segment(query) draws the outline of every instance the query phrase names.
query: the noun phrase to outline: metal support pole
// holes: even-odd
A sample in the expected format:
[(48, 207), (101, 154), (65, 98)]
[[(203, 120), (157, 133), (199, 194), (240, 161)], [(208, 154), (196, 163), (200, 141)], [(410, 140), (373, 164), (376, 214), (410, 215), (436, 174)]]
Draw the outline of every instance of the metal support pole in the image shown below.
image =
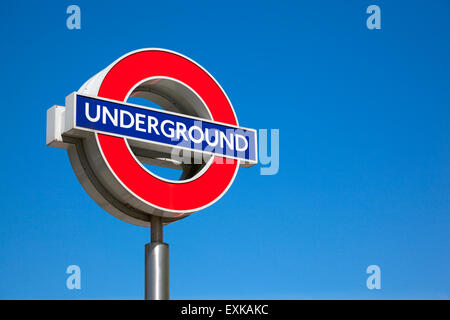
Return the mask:
[(161, 218), (156, 216), (151, 216), (151, 242), (145, 245), (145, 300), (169, 300), (169, 245), (163, 242), (163, 228)]

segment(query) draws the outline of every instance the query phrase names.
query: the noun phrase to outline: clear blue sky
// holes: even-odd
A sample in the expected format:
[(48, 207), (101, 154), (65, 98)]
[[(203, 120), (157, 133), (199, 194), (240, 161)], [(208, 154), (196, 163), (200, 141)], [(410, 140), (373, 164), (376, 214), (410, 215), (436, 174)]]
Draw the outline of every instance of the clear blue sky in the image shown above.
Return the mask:
[[(0, 236), (0, 299), (143, 299), (144, 289), (144, 246), (149, 240), (149, 229), (127, 224), (107, 214), (88, 197), (75, 177), (64, 150), (45, 147), (46, 109), (55, 104), (63, 104), (65, 96), (79, 88), (86, 80), (125, 53), (139, 48), (158, 47), (170, 49), (191, 57), (213, 74), (231, 98), (241, 125), (254, 128), (280, 128), (280, 171), (275, 176), (260, 176), (260, 166), (240, 170), (229, 192), (215, 205), (165, 228), (165, 239), (170, 245), (171, 298), (176, 299), (315, 299), (450, 298), (450, 110), (450, 4), (449, 0), (420, 1), (372, 1), (166, 1), (103, 1), (6, 2), (2, 4), (0, 36), (2, 40), (0, 89), (2, 102)], [(80, 265), (82, 273), (82, 289), (70, 291), (65, 287), (67, 265)], [(382, 30), (367, 30), (365, 9), (373, 3), (381, 7)], [(81, 6), (81, 30), (66, 29), (66, 7), (72, 3)], [(372, 264), (380, 265), (382, 290), (366, 289), (366, 267)]]

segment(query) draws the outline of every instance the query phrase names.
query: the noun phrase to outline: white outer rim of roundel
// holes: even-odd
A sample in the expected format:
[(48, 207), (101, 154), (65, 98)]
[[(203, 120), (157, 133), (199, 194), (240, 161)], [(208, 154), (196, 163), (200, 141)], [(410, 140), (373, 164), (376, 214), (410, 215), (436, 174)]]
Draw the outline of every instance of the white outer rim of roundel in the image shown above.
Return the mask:
[[(86, 82), (82, 86), (77, 92), (81, 94), (86, 93), (97, 96), (101, 85), (105, 77), (112, 68), (119, 62), (128, 56), (141, 52), (148, 51), (161, 51), (171, 53), (182, 57), (188, 60), (203, 70), (216, 84), (219, 87), (226, 98), (230, 106), (236, 120), (236, 125), (238, 125), (238, 120), (231, 102), (226, 93), (214, 77), (204, 68), (193, 60), (185, 56), (174, 51), (158, 48), (147, 48), (135, 50), (124, 55), (117, 59), (107, 67), (95, 75)], [(144, 204), (153, 208), (166, 212), (179, 214), (192, 213), (204, 209), (212, 205), (222, 198), (234, 182), (236, 176), (240, 166), (240, 160), (233, 160), (238, 162), (233, 176), (228, 185), (218, 197), (209, 203), (201, 207), (188, 210), (176, 210), (163, 208), (149, 202), (137, 195), (132, 191), (120, 180), (112, 169), (103, 153), (98, 140), (98, 133), (94, 134), (96, 140), (97, 146), (103, 159), (111, 173), (124, 189)], [(130, 152), (137, 162), (142, 166), (141, 162), (137, 160), (134, 154), (129, 147), (125, 138), (124, 138)], [(215, 156), (210, 159), (214, 160)], [(209, 108), (208, 111), (210, 113)]]

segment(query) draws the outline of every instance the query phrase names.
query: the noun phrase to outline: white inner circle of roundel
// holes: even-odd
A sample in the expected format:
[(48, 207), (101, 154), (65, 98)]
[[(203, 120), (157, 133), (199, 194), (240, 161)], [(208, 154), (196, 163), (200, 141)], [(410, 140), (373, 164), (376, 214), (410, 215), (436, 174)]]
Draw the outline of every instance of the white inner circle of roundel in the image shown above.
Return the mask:
[[(209, 120), (213, 120), (212, 116), (206, 104), (200, 96), (191, 88), (186, 84), (174, 78), (163, 76), (154, 76), (145, 79), (137, 83), (127, 94), (124, 100), (125, 103), (131, 96), (136, 97), (143, 98), (157, 104), (165, 110), (171, 112), (193, 116)], [(138, 159), (129, 143), (129, 139), (125, 139), (126, 144), (135, 161), (149, 174), (160, 180), (171, 183), (186, 183), (196, 179), (206, 172), (214, 160), (214, 156), (208, 155), (203, 157), (207, 159), (206, 163), (202, 165), (201, 169), (191, 177), (185, 179), (173, 180), (164, 178), (156, 174), (150, 170)]]

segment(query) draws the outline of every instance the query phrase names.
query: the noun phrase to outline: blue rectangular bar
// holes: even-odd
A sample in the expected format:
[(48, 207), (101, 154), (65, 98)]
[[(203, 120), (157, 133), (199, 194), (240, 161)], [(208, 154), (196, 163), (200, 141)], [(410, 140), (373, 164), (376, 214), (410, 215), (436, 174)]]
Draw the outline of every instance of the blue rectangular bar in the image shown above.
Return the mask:
[(257, 163), (256, 136), (256, 130), (249, 129), (183, 115), (111, 100), (91, 97), (77, 94), (75, 100), (75, 128), (101, 132), (152, 143), (173, 147), (177, 147), (235, 159), (253, 163)]

